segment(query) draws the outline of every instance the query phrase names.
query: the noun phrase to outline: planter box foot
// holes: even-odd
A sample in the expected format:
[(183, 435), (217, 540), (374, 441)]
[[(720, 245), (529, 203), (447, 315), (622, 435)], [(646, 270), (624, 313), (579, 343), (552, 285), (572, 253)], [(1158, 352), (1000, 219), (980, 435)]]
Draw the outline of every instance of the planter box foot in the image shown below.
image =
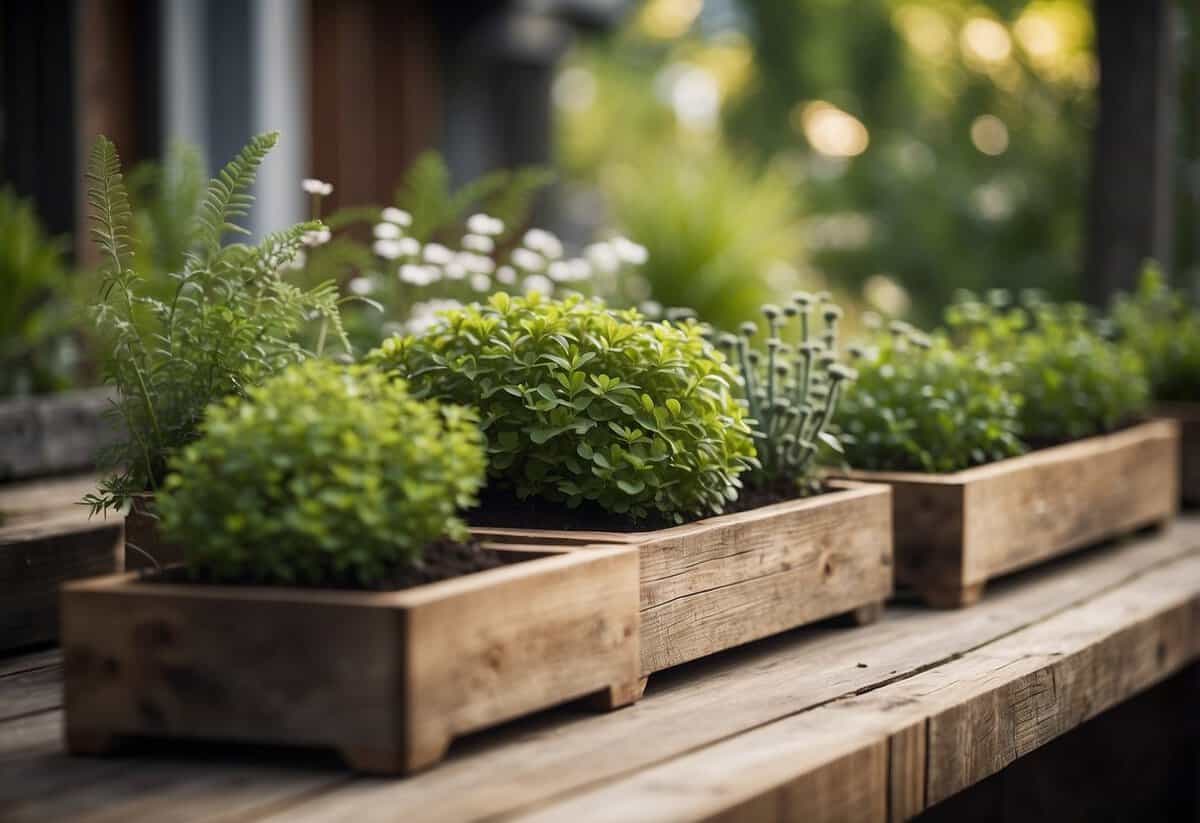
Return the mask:
[(354, 771), (363, 773), (394, 776), (411, 774), (431, 767), (446, 757), (451, 742), (449, 737), (425, 740), (421, 744), (410, 747), (408, 751), (351, 746), (339, 748), (339, 753), (343, 761)]
[(974, 605), (982, 598), (986, 583), (977, 583), (958, 586), (928, 586), (920, 589), (917, 594), (925, 604), (933, 608), (942, 609), (955, 609), (968, 607)]
[(884, 601), (878, 601), (866, 604), (850, 611), (844, 613), (834, 618), (834, 624), (840, 627), (858, 627), (867, 625), (877, 622), (882, 616), (884, 609)]
[(68, 727), (64, 734), (66, 750), (73, 755), (92, 756), (102, 756), (116, 754), (124, 748), (125, 740), (120, 736), (103, 731), (95, 730), (76, 730)]
[(644, 693), (649, 677), (642, 677), (634, 681), (612, 685), (589, 696), (587, 705), (597, 711), (609, 711), (631, 705), (639, 700)]

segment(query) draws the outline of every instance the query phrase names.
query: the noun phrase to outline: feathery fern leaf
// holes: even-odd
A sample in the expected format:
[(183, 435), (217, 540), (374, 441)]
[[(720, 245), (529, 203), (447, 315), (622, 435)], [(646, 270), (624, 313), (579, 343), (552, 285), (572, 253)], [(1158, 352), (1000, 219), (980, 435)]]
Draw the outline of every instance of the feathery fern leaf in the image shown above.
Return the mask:
[(117, 276), (129, 268), (132, 257), (130, 227), (132, 212), (127, 191), (124, 184), (118, 153), (114, 144), (102, 134), (96, 140), (91, 150), (86, 174), (88, 202), (93, 212), (89, 215), (92, 238), (109, 259), (105, 264), (108, 276)]
[(216, 254), (221, 246), (221, 239), (226, 232), (249, 234), (247, 230), (233, 222), (238, 218), (246, 216), (253, 201), (253, 196), (246, 192), (254, 183), (258, 168), (277, 142), (279, 132), (268, 132), (256, 136), (225, 166), (209, 184), (199, 212), (197, 233), (200, 246), (209, 257)]

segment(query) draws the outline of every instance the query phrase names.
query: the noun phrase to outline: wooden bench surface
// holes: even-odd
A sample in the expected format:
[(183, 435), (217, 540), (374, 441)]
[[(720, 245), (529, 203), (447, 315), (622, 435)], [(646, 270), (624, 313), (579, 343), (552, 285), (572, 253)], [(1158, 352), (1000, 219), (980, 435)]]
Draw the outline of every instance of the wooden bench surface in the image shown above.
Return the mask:
[(983, 779), (1104, 710), (1169, 677), (1200, 657), (1200, 517), (1185, 517), (1164, 532), (1084, 552), (998, 582), (979, 605), (965, 611), (941, 612), (892, 605), (878, 624), (856, 629), (824, 627), (799, 630), (655, 675), (641, 704), (602, 716), (572, 705), (458, 741), (446, 762), (426, 773), (398, 781), (356, 777), (328, 754), (248, 747), (152, 745), (120, 758), (70, 758), (61, 751), (60, 657), (53, 651), (0, 660), (0, 819), (7, 821), (329, 821), (506, 819), (591, 821), (719, 819), (872, 820), (903, 819)]

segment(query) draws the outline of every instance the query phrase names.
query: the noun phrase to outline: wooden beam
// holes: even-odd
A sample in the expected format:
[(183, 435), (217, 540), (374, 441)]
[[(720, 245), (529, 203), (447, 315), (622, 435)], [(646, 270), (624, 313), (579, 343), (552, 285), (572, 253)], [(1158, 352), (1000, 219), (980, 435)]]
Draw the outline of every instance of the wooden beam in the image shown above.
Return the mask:
[(1105, 305), (1116, 290), (1132, 288), (1144, 259), (1156, 258), (1167, 270), (1171, 269), (1174, 215), (1173, 169), (1176, 102), (1174, 39), (1174, 0), (1098, 0), (1094, 3), (1100, 73), (1099, 116), (1094, 133), (1084, 294), (1095, 304)]

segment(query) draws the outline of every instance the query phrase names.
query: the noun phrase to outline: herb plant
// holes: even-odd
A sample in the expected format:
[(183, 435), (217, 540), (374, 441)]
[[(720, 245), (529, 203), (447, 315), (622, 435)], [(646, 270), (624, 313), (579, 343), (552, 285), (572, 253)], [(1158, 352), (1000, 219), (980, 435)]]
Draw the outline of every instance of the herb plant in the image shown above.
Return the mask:
[(719, 512), (737, 496), (742, 472), (753, 463), (754, 447), (745, 414), (732, 392), (735, 374), (703, 336), (699, 325), (650, 322), (633, 310), (616, 311), (578, 296), (548, 301), (535, 292), (523, 298), (495, 293), (486, 306), (472, 305), (444, 313), (440, 321), (422, 335), (390, 339), (368, 357), (371, 362), (409, 380), (413, 394), (476, 407), (488, 440), (489, 468), (495, 484), (511, 486), (519, 499), (541, 498), (575, 507), (590, 501), (608, 512), (638, 520), (655, 514), (680, 523), (687, 517)]
[(193, 218), (184, 262), (180, 270), (141, 273), (133, 266), (132, 212), (115, 147), (104, 137), (98, 138), (91, 152), (87, 177), (93, 237), (102, 254), (100, 299), (94, 310), (96, 325), (112, 344), (105, 365), (106, 378), (119, 391), (115, 411), (126, 436), (100, 457), (116, 471), (101, 483), (99, 494), (86, 497), (94, 512), (122, 506), (132, 498), (159, 489), (170, 456), (195, 438), (206, 407), (221, 397), (244, 394), (256, 383), (313, 354), (297, 342), (302, 327), (314, 316), (343, 341), (336, 286), (326, 282), (306, 291), (283, 280), (279, 270), (297, 254), (309, 233), (322, 231), (319, 223), (303, 223), (267, 237), (256, 245), (222, 243), (226, 233), (248, 233), (234, 222), (245, 215), (253, 199), (246, 193), (258, 167), (278, 138), (273, 132), (255, 137), (209, 184)]
[(246, 392), (244, 398), (230, 397), (208, 408), (198, 439), (171, 459), (172, 471), (157, 501), (164, 536), (184, 547), (192, 571), (217, 580), (250, 580), (271, 583), (329, 584), (342, 581), (368, 585), (408, 564), (419, 562), (426, 546), (442, 538), (465, 539), (468, 533), (455, 512), (472, 504), (486, 472), (483, 440), (470, 410), (413, 399), (404, 383), (362, 366), (343, 367), (326, 360), (313, 360), (291, 367)]
[(3, 285), (4, 297), (0, 304), (0, 396), (35, 394), (66, 388), (75, 376), (77, 350), (69, 331), (72, 325), (69, 309), (70, 272), (64, 258), (65, 244), (61, 239), (48, 236), (38, 219), (31, 204), (20, 199), (11, 188), (0, 188), (0, 281)]
[(1170, 290), (1163, 278), (1161, 270), (1155, 264), (1148, 264), (1144, 270), (1136, 294), (1119, 296), (1113, 307), (1112, 320), (1122, 343), (1140, 355), (1145, 364), (1154, 400), (1161, 403), (1194, 403), (1200, 401), (1200, 314), (1184, 294)]
[(954, 347), (942, 333), (929, 338), (904, 323), (893, 323), (889, 332), (879, 332), (867, 345), (850, 347), (860, 377), (841, 405), (837, 419), (842, 430), (847, 462), (855, 469), (947, 473), (1021, 454), (1026, 450), (1020, 438), (1020, 400), (1007, 388), (1010, 368), (995, 363), (984, 353)]
[[(815, 296), (800, 292), (783, 308), (769, 304), (761, 308), (766, 322), (765, 354), (751, 344), (759, 329), (755, 322), (745, 321), (737, 334), (726, 333), (719, 336), (720, 346), (741, 371), (740, 387), (751, 418), (755, 421), (754, 436), (759, 465), (749, 474), (750, 485), (778, 490), (795, 482), (801, 495), (818, 493), (822, 487), (816, 471), (816, 458), (822, 443), (840, 453), (843, 449), (838, 439), (829, 429), (846, 383), (856, 377), (853, 369), (837, 362), (837, 327), (842, 311), (823, 294)], [(790, 344), (782, 336), (787, 326), (798, 325), (799, 336)]]
[(1022, 305), (1012, 305), (1008, 293), (997, 290), (984, 302), (965, 295), (947, 311), (947, 321), (954, 335), (973, 351), (980, 351), (1005, 364), (1006, 386), (1021, 399), (1021, 435), (1030, 446), (1044, 446), (1111, 431), (1145, 414), (1150, 390), (1141, 358), (1131, 350), (1117, 345), (1098, 333), (1086, 308), (1079, 304), (1057, 304), (1044, 302), (1037, 293), (1025, 293)]

